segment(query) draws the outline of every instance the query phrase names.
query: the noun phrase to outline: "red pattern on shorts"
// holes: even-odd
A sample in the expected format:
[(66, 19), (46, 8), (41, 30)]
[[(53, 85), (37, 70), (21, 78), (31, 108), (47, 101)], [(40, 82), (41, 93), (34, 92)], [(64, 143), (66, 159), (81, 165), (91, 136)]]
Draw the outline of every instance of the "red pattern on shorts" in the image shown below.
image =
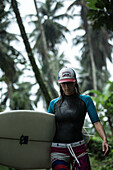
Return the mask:
[[(75, 147), (73, 147), (73, 150), (76, 156), (77, 156), (80, 163), (80, 167), (79, 165), (75, 160), (75, 163), (73, 167), (74, 170), (76, 166), (76, 169), (81, 170), (91, 170), (89, 158), (86, 146), (85, 144)], [(67, 169), (69, 170), (70, 163), (73, 164), (73, 162), (75, 159), (70, 153), (68, 149), (69, 148), (54, 147), (51, 148), (51, 153), (57, 153), (55, 154), (60, 153), (62, 153), (70, 157), (70, 162), (68, 162), (68, 166), (64, 165), (61, 163), (60, 159), (55, 160), (55, 165), (51, 167), (55, 170), (62, 169), (68, 170)], [(84, 153), (85, 153), (86, 153), (86, 154), (80, 157), (79, 156)], [(60, 160), (60, 164), (59, 163)]]

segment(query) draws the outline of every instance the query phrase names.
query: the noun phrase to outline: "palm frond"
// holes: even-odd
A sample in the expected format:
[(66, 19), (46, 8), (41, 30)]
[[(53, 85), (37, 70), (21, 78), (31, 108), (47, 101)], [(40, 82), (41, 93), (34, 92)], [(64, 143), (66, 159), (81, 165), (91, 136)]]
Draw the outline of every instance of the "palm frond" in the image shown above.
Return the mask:
[(74, 0), (74, 2), (67, 8), (67, 12), (68, 11), (71, 9), (76, 5), (77, 6), (81, 4), (81, 0)]
[(64, 6), (62, 2), (58, 1), (60, 2), (56, 2), (56, 4), (53, 10), (52, 9), (53, 16)]
[(53, 16), (53, 20), (58, 20), (62, 19), (63, 20), (65, 18), (69, 19), (73, 19), (73, 16), (66, 13), (62, 14), (56, 16)]

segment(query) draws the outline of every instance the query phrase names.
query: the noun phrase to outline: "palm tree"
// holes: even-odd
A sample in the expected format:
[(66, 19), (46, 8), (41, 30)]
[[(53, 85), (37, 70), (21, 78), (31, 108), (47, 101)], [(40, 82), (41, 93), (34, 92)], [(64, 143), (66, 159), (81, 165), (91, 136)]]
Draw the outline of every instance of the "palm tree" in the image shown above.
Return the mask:
[(39, 12), (38, 6), (36, 2), (36, 0), (34, 0), (34, 2), (37, 14), (39, 28), (41, 36), (41, 41), (43, 53), (42, 55), (43, 67), (45, 71), (45, 72), (42, 73), (46, 73), (49, 77), (48, 86), (51, 92), (53, 98), (57, 97), (58, 95), (58, 94), (54, 87), (52, 82), (53, 82), (52, 68), (49, 62), (49, 54), (47, 45), (46, 40), (45, 34), (44, 31), (42, 23), (41, 25), (41, 20)]
[(18, 6), (16, 0), (11, 0), (11, 4), (13, 8), (14, 12), (16, 16), (17, 22), (20, 29), (21, 35), (23, 39), (27, 54), (34, 72), (35, 73), (35, 77), (40, 86), (40, 87), (42, 91), (43, 95), (45, 98), (47, 105), (48, 106), (50, 102), (51, 98), (51, 96), (47, 88), (47, 87), (42, 78), (42, 76), (38, 67), (36, 63), (31, 49), (30, 44), (28, 40), (24, 26), (22, 22), (22, 20), (20, 16), (19, 9), (18, 11)]
[[(21, 72), (17, 66), (18, 62), (20, 64), (24, 64), (25, 66), (25, 59), (21, 54), (20, 52), (19, 52), (12, 46), (10, 44), (13, 40), (17, 40), (16, 36), (15, 35), (8, 32), (7, 33), (7, 29), (10, 23), (8, 16), (9, 16), (10, 11), (5, 11), (5, 1), (2, 1), (0, 5), (0, 50), (0, 67), (2, 74), (0, 78), (0, 83), (3, 84), (3, 86), (1, 86), (0, 107), (0, 111), (4, 111), (7, 107), (7, 102), (9, 99), (9, 107), (11, 110), (16, 109), (14, 110), (21, 109), (29, 109), (27, 110), (33, 109), (30, 98), (30, 90), (32, 86), (32, 84), (26, 82), (19, 84), (18, 85), (19, 76), (23, 73), (21, 69)], [(6, 90), (4, 91), (4, 83), (6, 86)], [(19, 60), (18, 58), (19, 55)], [(15, 87), (16, 84), (16, 89)]]
[[(57, 58), (58, 54), (57, 50), (55, 47), (60, 41), (61, 43), (62, 38), (66, 38), (65, 37), (63, 33), (64, 31), (68, 31), (68, 29), (56, 21), (60, 19), (68, 16), (67, 14), (57, 15), (57, 11), (62, 7), (63, 7), (63, 4), (59, 1), (50, 0), (46, 0), (45, 3), (40, 3), (40, 9), (39, 7), (39, 3), (36, 3), (36, 0), (34, 0), (38, 18), (38, 23), (36, 19), (35, 23), (35, 28), (31, 35), (36, 38), (36, 42), (34, 46), (34, 50), (38, 52), (38, 59), (40, 62), (42, 68), (41, 68), (45, 78), (45, 82), (46, 81), (51, 92), (52, 92), (53, 98), (57, 97), (58, 95), (53, 88), (53, 84), (56, 80), (56, 74), (54, 74), (54, 68), (56, 68), (56, 72), (60, 67), (60, 62), (59, 64)], [(47, 15), (46, 17), (45, 12), (46, 10)], [(51, 51), (52, 53), (52, 54), (50, 53)]]
[[(40, 3), (39, 13), (40, 13), (42, 19), (41, 19), (45, 34), (47, 45), (48, 49), (54, 53), (54, 55), (56, 50), (55, 46), (63, 41), (61, 40), (66, 40), (65, 35), (64, 33), (69, 32), (68, 28), (65, 26), (61, 24), (60, 24), (59, 20), (61, 20), (65, 18), (70, 18), (71, 16), (65, 13), (63, 14), (58, 14), (59, 10), (61, 10), (63, 7), (63, 1), (57, 0), (59, 1), (51, 0), (46, 0), (45, 3), (41, 2)], [(35, 46), (36, 47), (38, 47), (38, 45), (40, 38), (40, 34), (41, 33), (37, 34), (37, 40)], [(35, 27), (34, 32), (36, 31), (37, 33), (38, 27), (37, 22), (38, 21), (34, 22), (36, 25), (36, 29)]]
[[(18, 68), (16, 64), (17, 60), (17, 56), (21, 55), (20, 52), (19, 52), (12, 46), (10, 44), (13, 40), (17, 40), (17, 38), (12, 34), (8, 32), (7, 31), (8, 25), (9, 27), (10, 21), (8, 20), (8, 16), (10, 12), (11, 11), (5, 11), (5, 1), (1, 1), (0, 8), (0, 50), (0, 67), (1, 71), (3, 74), (0, 78), (0, 82), (4, 82), (7, 86), (7, 91), (3, 95), (4, 97), (1, 96), (1, 107), (0, 109), (1, 111), (5, 109), (6, 105), (7, 99), (11, 99), (10, 100), (12, 106), (11, 94), (13, 83), (14, 83), (18, 80), (19, 76), (21, 73)], [(22, 59), (24, 62), (24, 58), (22, 55)], [(2, 86), (1, 91), (3, 90), (3, 87)]]
[(15, 77), (16, 70), (14, 60), (12, 57), (12, 54), (14, 58), (14, 56), (18, 56), (19, 54), (19, 52), (10, 45), (10, 42), (15, 38), (16, 38), (15, 36), (11, 34), (6, 31), (7, 28), (10, 23), (8, 19), (7, 18), (9, 14), (9, 12), (6, 12), (5, 9), (5, 5), (4, 1), (1, 1), (0, 8), (0, 50), (1, 48), (0, 53), (0, 67), (5, 74), (8, 79), (13, 82)]
[[(102, 89), (106, 83), (109, 77), (109, 73), (107, 68), (106, 59), (107, 58), (109, 58), (110, 61), (112, 61), (111, 58), (111, 54), (112, 46), (109, 44), (108, 39), (109, 37), (107, 32), (103, 29), (101, 31), (97, 31), (97, 30), (92, 31), (91, 35), (91, 39), (93, 47), (93, 51), (94, 59), (96, 66), (97, 72), (96, 70), (97, 82), (97, 86), (98, 90), (102, 90)], [(79, 60), (81, 67), (81, 69), (79, 70), (81, 86), (82, 91), (94, 88), (92, 86), (92, 78), (91, 73), (92, 71), (90, 61), (89, 51), (89, 47), (87, 42), (87, 38), (85, 34), (81, 37), (79, 36), (74, 39), (74, 44), (76, 45), (80, 43), (83, 43), (83, 45), (81, 49), (82, 53), (81, 58), (77, 57), (78, 61)], [(97, 37), (96, 40), (95, 42), (95, 37)]]
[(89, 52), (90, 56), (89, 54), (90, 59), (90, 63), (92, 68), (92, 73), (93, 87), (96, 91), (97, 87), (97, 83), (96, 72), (96, 68), (94, 60), (93, 49), (92, 50), (93, 46), (92, 48), (91, 35), (90, 26), (89, 26), (86, 15), (87, 13), (87, 11), (86, 0), (83, 0), (79, 1), (75, 1), (70, 5), (69, 9), (74, 5), (80, 5), (81, 7), (81, 18), (83, 22), (84, 30), (86, 31), (87, 41), (89, 48)]
[[(83, 47), (81, 48), (82, 52), (81, 61), (79, 58), (80, 64), (81, 62), (82, 69), (81, 74), (85, 73), (85, 79), (86, 80), (82, 81), (84, 76), (83, 76), (81, 81), (82, 83), (83, 90), (92, 89), (90, 88), (97, 89), (102, 89), (102, 88), (106, 82), (107, 78), (108, 80), (109, 74), (107, 68), (106, 59), (109, 58), (111, 62), (111, 46), (108, 41), (109, 39), (109, 35), (107, 31), (103, 28), (100, 30), (93, 30), (92, 26), (88, 24), (87, 13), (86, 1), (85, 0), (83, 1), (74, 1), (74, 3), (68, 8), (70, 8), (74, 5), (79, 5), (81, 6), (81, 10), (80, 12), (82, 20), (82, 22), (79, 28), (77, 29), (81, 29), (85, 30), (85, 34), (81, 37), (79, 36), (74, 38), (74, 44), (76, 45), (82, 42), (83, 43)], [(92, 87), (92, 83), (96, 85), (93, 85)]]

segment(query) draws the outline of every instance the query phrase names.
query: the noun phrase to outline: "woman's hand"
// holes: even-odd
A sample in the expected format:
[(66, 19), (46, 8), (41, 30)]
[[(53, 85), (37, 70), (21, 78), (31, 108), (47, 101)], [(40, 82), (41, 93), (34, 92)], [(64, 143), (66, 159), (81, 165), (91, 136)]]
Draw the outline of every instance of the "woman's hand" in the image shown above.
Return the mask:
[(101, 123), (100, 122), (100, 121), (96, 122), (95, 121), (94, 126), (95, 128), (98, 133), (102, 139), (103, 140), (102, 147), (102, 151), (104, 152), (104, 156), (107, 156), (108, 155), (110, 151), (110, 147), (109, 147), (105, 133), (104, 129)]
[(104, 156), (107, 156), (109, 154), (110, 150), (110, 148), (107, 141), (105, 141), (107, 140), (103, 141), (102, 146), (102, 151), (104, 152)]

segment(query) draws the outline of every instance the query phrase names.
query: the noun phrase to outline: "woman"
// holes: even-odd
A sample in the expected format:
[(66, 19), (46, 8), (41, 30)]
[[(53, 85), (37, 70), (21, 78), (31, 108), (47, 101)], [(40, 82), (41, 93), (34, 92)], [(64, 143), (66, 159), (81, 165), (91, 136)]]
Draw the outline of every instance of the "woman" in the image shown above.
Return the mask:
[(71, 68), (65, 68), (61, 69), (59, 73), (58, 82), (60, 86), (60, 90), (61, 96), (51, 101), (48, 110), (49, 113), (51, 113), (55, 114), (56, 126), (56, 132), (53, 141), (51, 150), (52, 168), (53, 169), (55, 170), (60, 169), (65, 169), (69, 170), (71, 165), (73, 169), (89, 170), (91, 169), (87, 150), (85, 143), (83, 139), (82, 130), (86, 113), (87, 112), (93, 124), (103, 141), (102, 145), (102, 149), (105, 155), (109, 152), (109, 148), (106, 136), (103, 128), (98, 117), (95, 107), (92, 100), (89, 96), (83, 95), (80, 94), (79, 89), (77, 82), (76, 75), (75, 71)]

